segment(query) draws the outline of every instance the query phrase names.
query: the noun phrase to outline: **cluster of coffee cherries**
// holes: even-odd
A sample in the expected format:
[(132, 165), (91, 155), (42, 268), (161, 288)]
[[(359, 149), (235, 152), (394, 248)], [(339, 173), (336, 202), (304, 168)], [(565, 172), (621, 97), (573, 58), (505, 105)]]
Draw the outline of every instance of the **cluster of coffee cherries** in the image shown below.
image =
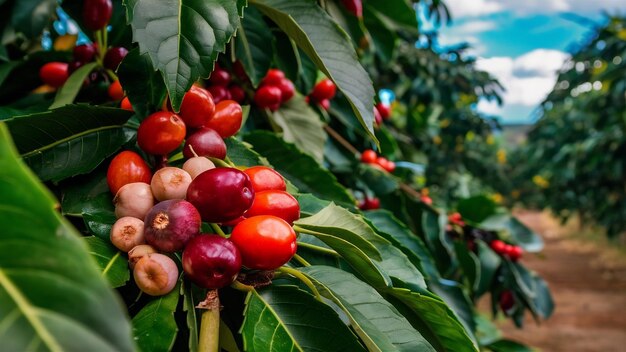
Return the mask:
[(496, 239), (490, 242), (490, 247), (498, 254), (502, 256), (508, 257), (512, 261), (517, 261), (521, 258), (523, 254), (523, 250), (520, 246), (508, 244), (500, 240)]
[(318, 82), (313, 88), (310, 94), (306, 98), (309, 103), (315, 103), (325, 110), (330, 110), (330, 100), (333, 99), (336, 93), (336, 86), (332, 80), (325, 78)]
[[(286, 191), (286, 182), (279, 173), (265, 166), (256, 166), (240, 170), (223, 161), (226, 157), (226, 146), (223, 139), (236, 133), (241, 125), (241, 107), (236, 101), (226, 100), (215, 105), (209, 92), (195, 85), (184, 97), (179, 115), (166, 111), (157, 112), (144, 119), (138, 129), (137, 138), (138, 146), (146, 153), (163, 159), (184, 144), (183, 153), (186, 159), (181, 168), (161, 164), (153, 175), (150, 167), (140, 155), (132, 151), (123, 151), (112, 159), (107, 174), (107, 181), (114, 198), (116, 221), (111, 230), (111, 242), (121, 250), (127, 252), (137, 286), (148, 295), (162, 295), (173, 290), (179, 273), (171, 253), (182, 252), (182, 266), (185, 273), (193, 282), (204, 288), (215, 289), (229, 285), (235, 280), (242, 266), (254, 270), (273, 270), (288, 262), (296, 252), (296, 235), (291, 224), (300, 217), (300, 208), (296, 199)], [(203, 225), (212, 227), (217, 234), (201, 233)], [(228, 239), (220, 226), (233, 229)], [(227, 167), (215, 167), (218, 162)]]
[(366, 196), (362, 199), (364, 200), (359, 201), (358, 206), (360, 210), (375, 210), (380, 208), (380, 199), (376, 197), (370, 197)]
[(283, 71), (276, 69), (270, 69), (262, 80), (254, 96), (254, 103), (260, 108), (275, 111), (279, 109), (281, 105), (290, 100), (295, 95), (295, 88), (293, 82), (286, 77)]
[(364, 163), (379, 167), (384, 170), (390, 173), (394, 171), (396, 167), (395, 162), (391, 161), (384, 157), (379, 155), (373, 150), (367, 149), (361, 153), (360, 160)]
[[(215, 67), (206, 83), (206, 89), (211, 93), (216, 104), (224, 100), (233, 100), (241, 104), (244, 103), (246, 96), (244, 89), (240, 85), (233, 81), (233, 75), (227, 70), (216, 63)], [(247, 77), (242, 69), (239, 70), (244, 73), (239, 75), (241, 80), (247, 81)]]

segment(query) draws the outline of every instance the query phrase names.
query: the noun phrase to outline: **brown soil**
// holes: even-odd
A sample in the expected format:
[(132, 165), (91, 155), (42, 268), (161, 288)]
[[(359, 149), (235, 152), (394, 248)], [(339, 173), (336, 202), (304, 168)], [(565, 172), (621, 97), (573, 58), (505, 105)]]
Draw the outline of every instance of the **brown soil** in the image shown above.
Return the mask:
[(546, 245), (542, 256), (528, 255), (523, 259), (524, 264), (541, 275), (549, 284), (556, 306), (554, 314), (546, 321), (537, 326), (528, 315), (523, 329), (516, 329), (509, 320), (500, 323), (504, 336), (544, 351), (565, 351), (569, 352), (596, 351), (608, 352), (615, 351), (626, 352), (626, 260), (624, 255), (610, 245), (578, 237), (573, 234), (582, 232), (575, 223), (564, 226), (545, 213), (521, 211), (516, 214), (520, 220), (539, 233), (544, 238)]

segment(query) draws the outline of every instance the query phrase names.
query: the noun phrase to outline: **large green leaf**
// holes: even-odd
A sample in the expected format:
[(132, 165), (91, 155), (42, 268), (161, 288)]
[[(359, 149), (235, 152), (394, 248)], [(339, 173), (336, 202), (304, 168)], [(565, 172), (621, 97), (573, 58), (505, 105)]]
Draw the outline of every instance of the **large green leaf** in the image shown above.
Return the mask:
[(160, 109), (167, 93), (167, 91), (162, 78), (157, 71), (153, 70), (147, 53), (141, 56), (138, 49), (132, 49), (126, 56), (118, 68), (118, 75), (121, 83), (132, 105), (135, 112), (142, 117), (146, 116), (150, 113)]
[(85, 80), (93, 69), (98, 65), (95, 61), (82, 66), (74, 72), (57, 92), (54, 102), (50, 107), (50, 109), (55, 109), (73, 103), (80, 90), (83, 86)]
[(480, 195), (469, 198), (463, 199), (458, 203), (457, 208), (463, 217), (465, 219), (475, 223), (479, 223), (483, 221), (489, 217), (495, 214), (497, 210), (497, 206), (493, 200), (483, 195)]
[(273, 39), (272, 32), (265, 22), (262, 15), (254, 8), (250, 8), (246, 10), (244, 18), (242, 20), (242, 24), (237, 31), (235, 41), (236, 45), (235, 50), (236, 55), (243, 65), (254, 87), (256, 87), (269, 69), (271, 65), (273, 54), (273, 47), (271, 44)]
[(224, 140), (226, 144), (227, 148), (227, 155), (236, 165), (240, 166), (244, 166), (248, 167), (260, 165), (268, 165), (269, 163), (255, 151), (251, 147), (248, 143), (242, 142), (236, 139), (231, 137)]
[(257, 131), (244, 136), (244, 140), (252, 144), (255, 151), (267, 158), (271, 165), (298, 188), (302, 193), (310, 193), (320, 198), (333, 201), (343, 206), (354, 207), (355, 201), (351, 194), (337, 181), (334, 175), (324, 168), (310, 156), (304, 153), (292, 144), (286, 142), (281, 138), (272, 133), (263, 131)]
[(76, 175), (90, 172), (106, 158), (119, 149), (129, 139), (122, 126), (132, 114), (124, 110), (112, 108), (83, 105), (70, 105), (51, 111), (16, 117), (6, 121), (16, 145), (24, 160), (42, 180), (58, 181)]
[(60, 351), (67, 350), (132, 351), (133, 347), (129, 324), (119, 300), (102, 277), (94, 260), (89, 256), (87, 247), (78, 234), (62, 216), (53, 209), (57, 206), (56, 200), (19, 159), (17, 152), (11, 144), (11, 138), (5, 125), (0, 123), (0, 214), (0, 226), (3, 230), (0, 239), (0, 312), (2, 349), (9, 351), (23, 351), (31, 349)]
[(253, 290), (249, 292), (246, 300), (245, 317), (240, 332), (243, 338), (245, 351), (275, 351), (365, 351), (356, 338), (331, 307), (318, 301), (311, 295), (293, 286), (279, 286), (273, 285), (259, 291)]
[(280, 109), (270, 114), (271, 120), (282, 129), (284, 141), (293, 143), (301, 150), (314, 157), (318, 163), (322, 163), (324, 158), (324, 147), (327, 136), (323, 128), (324, 124), (312, 108), (306, 103), (301, 95), (296, 95), (287, 102), (281, 105)]
[(369, 76), (360, 63), (349, 37), (315, 1), (303, 0), (252, 0), (251, 3), (272, 20), (293, 39), (298, 46), (314, 61), (317, 67), (336, 83), (337, 87), (349, 100), (354, 112), (363, 126), (374, 140), (376, 140), (373, 128), (374, 117), (373, 112), (373, 100), (375, 93)]
[(89, 247), (89, 252), (95, 259), (101, 270), (102, 276), (106, 277), (110, 284), (113, 288), (124, 286), (126, 282), (130, 279), (130, 275), (127, 258), (117, 249), (109, 243), (98, 237), (91, 236), (84, 238)]
[(440, 275), (426, 246), (421, 239), (411, 232), (409, 228), (392, 214), (385, 210), (365, 211), (365, 215), (379, 231), (379, 234), (391, 242), (410, 258), (417, 257), (417, 260), (413, 260), (414, 264), (425, 272), (431, 279), (437, 279)]
[(214, 62), (219, 52), (224, 52), (226, 44), (240, 24), (237, 2), (232, 0), (127, 0), (127, 16), (133, 31), (133, 40), (138, 43), (141, 54), (148, 54), (154, 68), (160, 71), (167, 87), (174, 110), (178, 111), (184, 95), (199, 77), (207, 78), (212, 70)]
[(134, 337), (139, 347), (143, 351), (170, 351), (175, 341), (178, 330), (174, 316), (179, 299), (180, 283), (170, 293), (153, 299), (134, 316), (132, 320), (133, 332)]
[(455, 314), (445, 302), (433, 294), (426, 292), (420, 293), (399, 287), (387, 289), (387, 294), (392, 296), (400, 301), (416, 314), (415, 318), (420, 321), (420, 330), (439, 351), (453, 351), (457, 352), (472, 351), (478, 351), (476, 344), (468, 334), (465, 328)]
[(337, 268), (325, 266), (310, 266), (299, 269), (314, 281), (317, 285), (321, 286), (321, 294), (335, 302), (347, 313), (353, 327), (370, 351), (435, 351), (419, 332), (415, 330), (403, 316), (373, 288), (350, 274)]
[[(336, 205), (331, 204), (313, 216), (299, 220), (296, 224), (300, 227), (320, 233), (341, 236), (361, 249), (373, 259), (376, 260), (376, 265), (380, 267), (386, 275), (397, 278), (410, 283), (422, 289), (426, 288), (423, 275), (400, 250), (382, 237), (378, 235), (362, 217)], [(364, 270), (359, 266), (354, 268), (367, 279), (371, 273)], [(367, 281), (376, 287), (382, 287), (379, 282)], [(365, 243), (374, 250), (366, 251), (366, 247), (361, 244)], [(326, 244), (332, 247), (330, 243)]]

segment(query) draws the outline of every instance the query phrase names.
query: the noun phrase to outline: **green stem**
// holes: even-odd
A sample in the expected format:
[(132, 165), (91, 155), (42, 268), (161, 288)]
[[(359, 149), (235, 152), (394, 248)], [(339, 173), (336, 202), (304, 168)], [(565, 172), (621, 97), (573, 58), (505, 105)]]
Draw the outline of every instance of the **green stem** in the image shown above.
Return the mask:
[(116, 81), (120, 79), (118, 77), (113, 70), (107, 69), (105, 71), (109, 77), (112, 81)]
[(235, 163), (234, 163), (227, 155), (224, 159), (225, 162), (231, 166), (229, 167), (236, 167)]
[(219, 351), (219, 337), (220, 315), (220, 304), (217, 290), (209, 290), (207, 293), (207, 298), (197, 306), (205, 311), (202, 314), (198, 345), (198, 352), (215, 352)]
[[(302, 242), (298, 242), (297, 246), (309, 249), (315, 251), (319, 253), (330, 255), (336, 257), (341, 257), (341, 255), (335, 251), (331, 249), (329, 249), (315, 245), (307, 243)], [(301, 232), (303, 231), (299, 231), (297, 232)]]
[(285, 273), (295, 277), (304, 283), (313, 293), (318, 301), (322, 301), (321, 295), (314, 285), (312, 281), (305, 275), (301, 272), (296, 269), (284, 266), (281, 267), (276, 270), (281, 273)]
[(299, 262), (304, 266), (311, 266), (311, 264), (302, 257), (296, 253), (295, 255), (294, 253), (294, 259), (295, 259)]
[(208, 157), (216, 166), (223, 167), (231, 167), (228, 163), (223, 160), (216, 158), (212, 157)]
[(244, 284), (238, 281), (234, 281), (231, 285), (231, 287), (239, 291), (248, 292), (253, 291), (255, 290), (253, 286), (247, 285)]
[(228, 238), (228, 237), (223, 231), (219, 225), (215, 223), (210, 223), (210, 225), (215, 232), (215, 233), (224, 238)]

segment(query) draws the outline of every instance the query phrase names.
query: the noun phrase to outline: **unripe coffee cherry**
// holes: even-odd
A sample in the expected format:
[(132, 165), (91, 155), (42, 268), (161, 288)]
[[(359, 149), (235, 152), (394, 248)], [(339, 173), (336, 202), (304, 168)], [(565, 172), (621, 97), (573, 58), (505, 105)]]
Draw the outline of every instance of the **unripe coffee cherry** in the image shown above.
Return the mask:
[(110, 232), (110, 239), (112, 244), (120, 250), (124, 252), (127, 252), (136, 246), (144, 243), (144, 223), (142, 220), (132, 217), (122, 217), (114, 223)]
[(193, 178), (183, 169), (175, 167), (165, 167), (156, 171), (151, 181), (151, 189), (154, 196), (158, 201), (162, 201), (170, 199), (184, 199), (186, 195), (187, 189)]
[(148, 254), (157, 253), (156, 249), (149, 245), (145, 244), (141, 244), (132, 248), (128, 253), (129, 267), (133, 269), (138, 261)]
[(197, 175), (205, 171), (215, 168), (214, 162), (205, 157), (192, 157), (186, 161), (183, 165), (183, 169), (188, 172), (192, 179), (195, 179)]
[(154, 199), (150, 185), (142, 182), (133, 182), (125, 185), (119, 189), (113, 200), (115, 207), (115, 213), (117, 218), (128, 216), (134, 217), (140, 219), (144, 219), (146, 215), (154, 205)]
[(164, 295), (172, 291), (176, 284), (179, 274), (177, 265), (173, 260), (165, 255), (157, 253), (153, 253), (145, 256), (136, 263), (133, 272), (135, 282), (142, 292), (152, 296), (157, 296)]

